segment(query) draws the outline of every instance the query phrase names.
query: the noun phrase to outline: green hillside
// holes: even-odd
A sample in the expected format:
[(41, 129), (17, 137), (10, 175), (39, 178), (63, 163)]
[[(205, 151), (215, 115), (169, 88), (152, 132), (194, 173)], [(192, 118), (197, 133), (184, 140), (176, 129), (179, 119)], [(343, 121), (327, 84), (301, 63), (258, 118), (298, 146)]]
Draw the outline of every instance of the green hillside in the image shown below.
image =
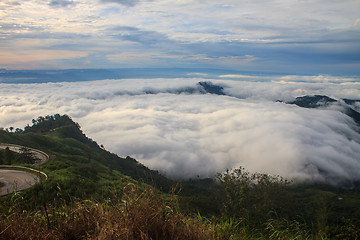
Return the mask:
[[(32, 121), (34, 125), (25, 127), (24, 131), (18, 131), (14, 133), (4, 131), (0, 131), (0, 143), (9, 143), (37, 149), (47, 153), (50, 157), (49, 161), (40, 168), (49, 175), (49, 180), (43, 185), (48, 189), (47, 195), (51, 198), (57, 194), (55, 190), (59, 188), (66, 192), (65, 196), (80, 197), (94, 197), (96, 198), (107, 197), (111, 191), (114, 191), (114, 186), (120, 186), (128, 182), (138, 181), (154, 185), (163, 190), (168, 191), (173, 183), (169, 180), (158, 173), (149, 169), (130, 157), (122, 158), (101, 148), (96, 142), (86, 137), (81, 130), (79, 125), (66, 115), (61, 116), (57, 114), (53, 116), (40, 117)], [(19, 160), (12, 163), (19, 165)], [(21, 165), (32, 166), (24, 163)]]
[(257, 173), (251, 173), (241, 168), (218, 175), (218, 179), (201, 179), (175, 182), (144, 166), (131, 157), (122, 158), (106, 150), (84, 134), (79, 125), (68, 116), (56, 115), (36, 118), (23, 130), (17, 129), (13, 132), (0, 130), (0, 143), (13, 144), (41, 150), (49, 155), (49, 161), (40, 166), (32, 163), (26, 155), (5, 150), (0, 150), (0, 164), (8, 164), (26, 166), (43, 171), (49, 178), (20, 193), (16, 192), (0, 198), (0, 239), (360, 239), (360, 186), (356, 182), (351, 190), (324, 185), (306, 185), (294, 184), (280, 177)]

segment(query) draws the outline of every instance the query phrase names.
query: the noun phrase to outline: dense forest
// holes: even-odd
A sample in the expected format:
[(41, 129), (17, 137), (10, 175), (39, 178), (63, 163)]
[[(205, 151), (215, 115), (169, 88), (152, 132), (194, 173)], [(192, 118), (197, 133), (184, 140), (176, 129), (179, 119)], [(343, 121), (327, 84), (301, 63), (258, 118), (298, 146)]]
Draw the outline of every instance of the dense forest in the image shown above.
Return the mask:
[[(74, 122), (70, 116), (56, 114), (35, 119), (23, 129), (0, 130), (0, 143), (24, 146), (20, 153), (13, 152), (8, 149), (0, 149), (0, 165), (13, 165), (40, 168), (48, 175), (47, 179), (26, 190), (9, 194), (0, 198), (0, 239), (360, 239), (360, 184), (355, 182), (350, 190), (323, 184), (296, 183), (278, 176), (273, 176), (263, 173), (252, 173), (241, 167), (218, 174), (217, 179), (193, 179), (175, 182), (148, 168), (131, 157), (120, 157), (108, 151), (83, 133), (79, 124)], [(27, 149), (34, 148), (47, 153), (50, 157), (49, 161), (40, 166), (34, 164), (36, 160)]]

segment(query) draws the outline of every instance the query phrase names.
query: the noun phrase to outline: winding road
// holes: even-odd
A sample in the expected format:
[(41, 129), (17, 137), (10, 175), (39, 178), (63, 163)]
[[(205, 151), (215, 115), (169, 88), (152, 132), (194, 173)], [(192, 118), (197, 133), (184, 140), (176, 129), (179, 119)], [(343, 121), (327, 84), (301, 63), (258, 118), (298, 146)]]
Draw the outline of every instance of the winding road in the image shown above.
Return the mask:
[[(0, 189), (0, 196), (6, 195), (15, 191), (20, 191), (30, 187), (41, 181), (40, 173), (47, 178), (46, 174), (37, 170), (29, 168), (17, 166), (7, 165), (1, 165), (0, 172), (0, 182), (4, 185)], [(38, 165), (44, 164), (50, 157), (45, 153), (36, 149), (28, 148), (34, 155), (38, 160), (36, 163)], [(0, 149), (6, 149), (7, 147), (12, 151), (17, 152), (21, 152), (22, 146), (13, 145), (7, 144), (1, 144)]]

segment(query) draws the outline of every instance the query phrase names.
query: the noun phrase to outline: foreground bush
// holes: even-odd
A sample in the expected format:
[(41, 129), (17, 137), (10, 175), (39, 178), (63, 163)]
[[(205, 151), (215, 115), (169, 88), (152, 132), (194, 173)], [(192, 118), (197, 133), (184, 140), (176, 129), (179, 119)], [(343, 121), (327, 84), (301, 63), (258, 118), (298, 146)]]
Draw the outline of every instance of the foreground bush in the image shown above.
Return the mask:
[(29, 213), (25, 211), (15, 210), (6, 216), (2, 216), (0, 220), (0, 239), (130, 239), (128, 240), (147, 239), (213, 239), (213, 231), (203, 226), (200, 220), (187, 218), (178, 211), (176, 198), (174, 196), (165, 201), (162, 196), (151, 189), (140, 192), (134, 185), (128, 185), (124, 195), (123, 202), (112, 205), (110, 201), (106, 203), (101, 204), (91, 201), (87, 201), (77, 202), (70, 206), (64, 206), (60, 208), (52, 209), (49, 206), (42, 211)]
[(45, 197), (49, 189), (39, 187), (38, 191), (28, 192), (34, 201), (29, 205), (24, 191), (24, 198), (17, 192), (3, 200), (0, 205), (0, 239), (126, 239), (133, 240), (142, 239), (147, 240), (154, 239), (183, 240), (201, 239), (232, 240), (271, 239), (324, 240), (328, 239), (343, 240), (353, 240), (360, 239), (360, 224), (358, 210), (360, 199), (358, 192), (342, 190), (338, 193), (322, 188), (294, 187), (282, 178), (257, 173), (253, 174), (241, 168), (218, 175), (218, 179), (222, 187), (222, 213), (217, 215), (209, 215), (209, 220), (198, 214), (189, 211), (187, 216), (179, 210), (178, 198), (175, 194), (166, 195), (146, 185), (128, 184), (118, 192), (114, 190), (111, 198), (104, 198), (100, 201), (82, 200), (75, 200), (72, 196), (70, 201), (63, 197), (60, 187), (58, 196), (52, 201)]

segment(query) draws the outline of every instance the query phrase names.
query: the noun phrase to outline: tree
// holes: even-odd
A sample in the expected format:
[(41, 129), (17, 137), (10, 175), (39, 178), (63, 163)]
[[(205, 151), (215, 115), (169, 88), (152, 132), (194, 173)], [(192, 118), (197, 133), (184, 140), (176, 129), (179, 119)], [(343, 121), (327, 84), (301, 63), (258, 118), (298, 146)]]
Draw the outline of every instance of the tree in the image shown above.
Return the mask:
[(10, 165), (11, 165), (12, 161), (14, 157), (14, 156), (13, 152), (8, 148), (10, 147), (6, 147), (5, 152), (5, 159), (7, 164)]
[(29, 164), (33, 164), (35, 163), (37, 159), (34, 154), (31, 150), (32, 149), (30, 149), (26, 147), (22, 147), (20, 150), (21, 154), (21, 158), (25, 163)]
[(16, 128), (15, 131), (17, 133), (22, 133), (24, 131), (22, 129), (18, 128)]
[(272, 176), (267, 174), (255, 173), (250, 173), (240, 166), (240, 168), (230, 171), (218, 175), (218, 179), (223, 187), (224, 195), (224, 206), (223, 213), (226, 218), (240, 219), (251, 227), (259, 226), (265, 222), (269, 218), (272, 213), (279, 211), (279, 205), (285, 200), (280, 198), (286, 198), (285, 188), (290, 182), (279, 176)]
[(4, 160), (3, 162), (4, 158), (3, 151), (0, 151), (0, 165), (3, 164)]
[(24, 132), (30, 131), (28, 130), (31, 129), (29, 125), (30, 124), (27, 124), (24, 129)]

